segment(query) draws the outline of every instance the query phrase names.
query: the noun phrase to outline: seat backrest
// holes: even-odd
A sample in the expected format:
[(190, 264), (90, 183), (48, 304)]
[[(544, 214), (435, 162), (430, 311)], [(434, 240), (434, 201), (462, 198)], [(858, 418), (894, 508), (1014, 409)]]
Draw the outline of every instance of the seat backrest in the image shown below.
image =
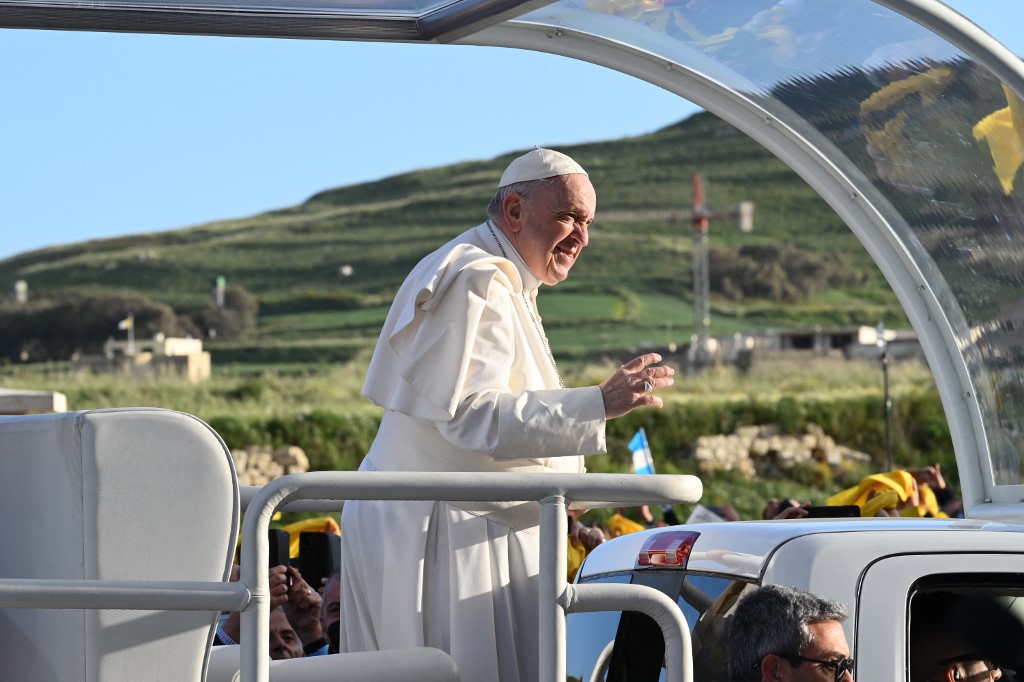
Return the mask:
[[(230, 453), (218, 435), (200, 419), (178, 412), (147, 408), (128, 408), (0, 418), (0, 578), (198, 581), (216, 582), (228, 579), (238, 527), (239, 505), (237, 481)], [(217, 614), (212, 611), (54, 610), (0, 609), (0, 679), (44, 682), (203, 681)]]
[[(325, 655), (296, 659), (271, 661), (269, 665), (269, 682), (335, 682), (339, 680), (357, 680), (361, 682), (461, 682), (457, 666), (448, 654), (436, 648), (420, 648)], [(214, 646), (207, 682), (240, 682), (240, 647), (236, 645)]]

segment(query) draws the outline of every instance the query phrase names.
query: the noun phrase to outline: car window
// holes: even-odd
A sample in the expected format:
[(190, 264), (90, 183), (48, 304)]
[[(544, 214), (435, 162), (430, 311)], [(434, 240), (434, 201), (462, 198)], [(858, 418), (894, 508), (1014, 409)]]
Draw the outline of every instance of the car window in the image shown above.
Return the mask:
[[(605, 648), (613, 644), (621, 612), (570, 613), (567, 618), (567, 682), (590, 682), (595, 665), (602, 659)], [(628, 573), (606, 574), (582, 581), (581, 584), (596, 583), (628, 584), (632, 576)], [(609, 649), (604, 658), (611, 653)]]
[[(589, 614), (571, 614), (568, 619), (567, 681), (591, 682), (628, 680), (632, 682), (656, 681), (663, 679), (664, 643), (659, 629), (652, 619), (642, 614), (631, 612), (605, 612)], [(695, 675), (704, 666), (716, 675), (723, 670), (714, 667), (725, 660), (725, 621), (738, 596), (748, 587), (746, 583), (715, 576), (688, 574), (683, 571), (646, 571), (603, 575), (583, 581), (642, 584), (653, 587), (676, 599), (690, 629), (693, 646), (695, 677), (703, 681), (718, 678)]]
[(910, 682), (925, 682), (933, 678), (975, 680), (1001, 679), (1005, 682), (1020, 680), (1024, 672), (1024, 577), (1016, 574), (948, 574), (928, 577), (915, 585), (908, 602), (908, 673)]

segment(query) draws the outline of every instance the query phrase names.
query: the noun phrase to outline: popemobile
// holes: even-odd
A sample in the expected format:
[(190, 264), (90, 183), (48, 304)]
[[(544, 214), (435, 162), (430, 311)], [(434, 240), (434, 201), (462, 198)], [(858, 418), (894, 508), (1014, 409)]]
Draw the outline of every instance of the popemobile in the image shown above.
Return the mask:
[[(1015, 679), (1021, 662), (1024, 583), (1024, 277), (1024, 204), (1019, 170), (1024, 160), (1024, 62), (939, 0), (287, 0), (181, 0), (0, 0), (0, 28), (327, 39), (488, 46), (547, 52), (611, 68), (663, 88), (707, 109), (768, 149), (801, 176), (855, 233), (887, 279), (914, 327), (941, 396), (955, 448), (966, 519), (847, 518), (693, 524), (647, 530), (609, 541), (590, 553), (572, 584), (566, 582), (566, 508), (694, 502), (702, 496), (701, 481), (689, 476), (477, 474), (397, 474), (318, 472), (286, 476), (258, 489), (239, 487), (229, 452), (219, 436), (198, 418), (153, 407), (0, 418), (0, 514), (5, 520), (0, 557), (0, 680), (45, 682), (340, 680), (459, 680), (458, 671), (446, 653), (432, 649), (340, 655), (270, 663), (267, 649), (269, 613), (267, 528), (277, 510), (336, 510), (350, 499), (534, 500), (542, 506), (540, 621), (515, 625), (536, 631), (541, 645), (537, 681), (550, 682), (613, 680), (725, 680), (726, 630), (739, 597), (768, 584), (793, 585), (848, 605), (850, 615), (843, 625), (859, 681), (914, 681), (915, 601), (937, 592), (982, 599), (991, 607), (958, 615), (959, 622), (1001, 655), (992, 678)], [(241, 644), (211, 647), (217, 615), (241, 612)], [(240, 581), (227, 581), (239, 532), (244, 540)]]

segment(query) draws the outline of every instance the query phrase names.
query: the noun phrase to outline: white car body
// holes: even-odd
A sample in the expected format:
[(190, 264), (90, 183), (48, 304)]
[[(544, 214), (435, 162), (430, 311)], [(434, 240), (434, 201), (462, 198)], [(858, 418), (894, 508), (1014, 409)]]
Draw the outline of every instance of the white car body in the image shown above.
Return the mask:
[[(1021, 620), (1024, 615), (1024, 569), (1024, 527), (993, 522), (953, 519), (860, 518), (856, 519), (767, 521), (697, 524), (652, 529), (617, 538), (597, 547), (587, 558), (576, 577), (580, 585), (627, 579), (674, 591), (669, 575), (721, 579), (721, 585), (734, 584), (748, 590), (767, 583), (794, 586), (845, 604), (851, 614), (843, 625), (856, 663), (857, 680), (907, 680), (908, 620), (909, 602), (921, 586), (954, 588), (999, 586)], [(733, 602), (700, 612), (684, 607), (693, 632), (695, 680), (724, 680), (725, 622)], [(569, 616), (569, 675), (589, 681), (595, 666), (594, 648), (586, 643), (606, 640), (608, 624), (619, 616), (584, 614)], [(697, 534), (684, 568), (636, 566), (645, 544), (660, 535)]]

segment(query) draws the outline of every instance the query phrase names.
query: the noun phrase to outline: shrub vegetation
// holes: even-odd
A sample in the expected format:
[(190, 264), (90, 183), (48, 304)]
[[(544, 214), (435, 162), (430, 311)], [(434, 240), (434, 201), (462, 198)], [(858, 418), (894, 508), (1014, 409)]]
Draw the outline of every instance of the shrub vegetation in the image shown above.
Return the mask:
[[(626, 445), (639, 427), (645, 428), (660, 473), (698, 473), (691, 454), (693, 442), (700, 436), (734, 432), (739, 426), (774, 423), (787, 433), (803, 434), (808, 424), (818, 424), (838, 443), (870, 454), (874, 462), (865, 470), (837, 471), (815, 467), (790, 471), (785, 479), (747, 480), (732, 472), (718, 472), (705, 480), (704, 504), (733, 504), (745, 518), (757, 518), (766, 498), (782, 496), (821, 502), (825, 496), (857, 481), (862, 475), (885, 468), (885, 440), (880, 371), (873, 363), (806, 358), (798, 361), (756, 362), (746, 374), (727, 367), (716, 367), (696, 376), (677, 375), (676, 386), (662, 393), (667, 403), (663, 410), (639, 410), (608, 423), (608, 454), (587, 458), (590, 472), (627, 472), (631, 459)], [(365, 355), (349, 362), (294, 374), (217, 372), (213, 380), (198, 385), (171, 378), (133, 382), (120, 377), (71, 374), (59, 364), (9, 368), (0, 373), (4, 386), (56, 390), (66, 393), (72, 410), (135, 405), (158, 406), (193, 413), (208, 422), (233, 449), (259, 445), (298, 445), (306, 451), (314, 470), (354, 470), (371, 443), (380, 421), (380, 410), (358, 395), (367, 361)], [(950, 480), (956, 482), (956, 465), (946, 420), (927, 367), (910, 361), (892, 366), (894, 462), (909, 469), (939, 462)], [(563, 373), (570, 386), (598, 383), (614, 366), (610, 364), (569, 365)]]

